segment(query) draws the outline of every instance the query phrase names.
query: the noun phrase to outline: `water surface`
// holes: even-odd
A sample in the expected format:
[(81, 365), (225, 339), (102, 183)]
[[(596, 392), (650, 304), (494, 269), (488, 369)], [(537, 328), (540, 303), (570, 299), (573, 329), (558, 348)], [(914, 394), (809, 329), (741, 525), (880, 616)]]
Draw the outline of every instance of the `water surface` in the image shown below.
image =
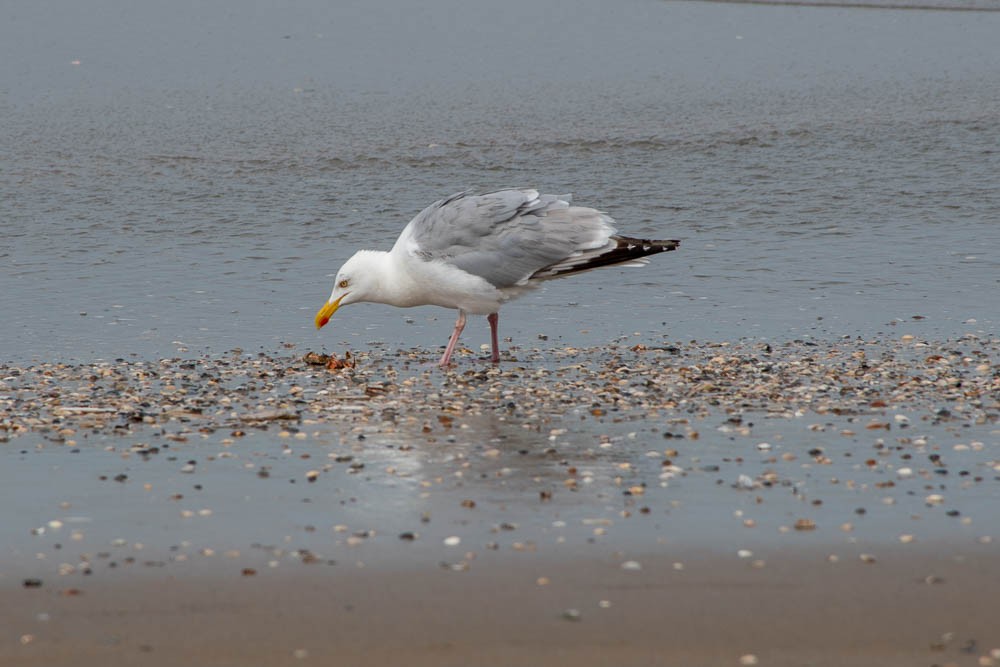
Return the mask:
[[(8, 6), (1, 26), (0, 106), (6, 128), (0, 143), (0, 282), (5, 299), (0, 338), (7, 360), (170, 356), (184, 350), (275, 349), (282, 342), (333, 351), (384, 345), (434, 347), (444, 344), (454, 313), (433, 307), (403, 311), (374, 305), (345, 309), (317, 336), (311, 316), (329, 293), (332, 273), (357, 247), (388, 248), (410, 217), (432, 200), (469, 187), (536, 186), (606, 210), (632, 235), (683, 238), (683, 247), (642, 270), (612, 269), (561, 281), (504, 308), (502, 333), (525, 345), (542, 333), (567, 345), (598, 345), (623, 335), (682, 340), (858, 335), (914, 334), (944, 336), (993, 331), (998, 305), (1000, 118), (1000, 15), (990, 12), (935, 12), (657, 2), (506, 3), (503, 9), (436, 1), (420, 5), (299, 3), (294, 9), (246, 8), (240, 3), (162, 7), (61, 3)], [(472, 347), (487, 342), (485, 323), (474, 322), (463, 341)]]

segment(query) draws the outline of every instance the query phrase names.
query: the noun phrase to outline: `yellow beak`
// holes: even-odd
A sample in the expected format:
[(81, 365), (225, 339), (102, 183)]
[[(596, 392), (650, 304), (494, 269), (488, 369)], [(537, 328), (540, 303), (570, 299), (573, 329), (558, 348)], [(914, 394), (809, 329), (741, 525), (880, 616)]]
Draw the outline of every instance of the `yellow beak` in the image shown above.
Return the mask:
[(315, 325), (318, 330), (328, 323), (329, 320), (339, 307), (342, 300), (347, 294), (343, 294), (334, 301), (326, 303), (317, 313), (315, 317)]

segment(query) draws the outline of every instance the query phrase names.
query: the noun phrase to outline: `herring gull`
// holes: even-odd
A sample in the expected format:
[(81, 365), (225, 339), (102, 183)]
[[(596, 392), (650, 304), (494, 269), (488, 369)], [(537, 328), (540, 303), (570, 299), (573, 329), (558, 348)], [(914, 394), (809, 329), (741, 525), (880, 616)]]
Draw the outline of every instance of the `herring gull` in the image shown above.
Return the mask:
[(570, 195), (539, 194), (535, 189), (508, 189), (482, 194), (461, 192), (428, 206), (409, 222), (390, 251), (359, 250), (339, 269), (330, 298), (314, 317), (317, 329), (322, 328), (339, 307), (356, 302), (375, 302), (401, 307), (435, 305), (459, 310), (454, 330), (439, 363), (447, 367), (469, 314), (486, 315), (491, 328), (492, 362), (499, 362), (498, 313), (500, 306), (550, 279), (609, 265), (640, 266), (648, 262), (647, 256), (678, 248), (680, 240), (644, 240), (617, 235), (612, 217), (592, 208), (572, 205)]

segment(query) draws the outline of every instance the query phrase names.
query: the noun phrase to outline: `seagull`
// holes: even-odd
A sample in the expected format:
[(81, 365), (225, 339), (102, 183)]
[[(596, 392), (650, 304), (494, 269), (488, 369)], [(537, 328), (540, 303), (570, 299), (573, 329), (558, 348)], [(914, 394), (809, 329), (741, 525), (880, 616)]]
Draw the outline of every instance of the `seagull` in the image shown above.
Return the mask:
[(339, 269), (331, 295), (315, 317), (316, 329), (322, 328), (340, 307), (357, 302), (371, 302), (403, 307), (434, 305), (458, 310), (458, 319), (438, 365), (445, 367), (449, 364), (468, 314), (486, 315), (491, 329), (492, 363), (499, 363), (498, 326), (500, 306), (554, 278), (610, 265), (645, 266), (648, 256), (678, 248), (680, 240), (645, 240), (616, 235), (615, 220), (596, 209), (571, 205), (571, 195), (540, 194), (536, 189), (507, 189), (486, 193), (461, 192), (431, 204), (408, 223), (390, 251), (359, 250)]

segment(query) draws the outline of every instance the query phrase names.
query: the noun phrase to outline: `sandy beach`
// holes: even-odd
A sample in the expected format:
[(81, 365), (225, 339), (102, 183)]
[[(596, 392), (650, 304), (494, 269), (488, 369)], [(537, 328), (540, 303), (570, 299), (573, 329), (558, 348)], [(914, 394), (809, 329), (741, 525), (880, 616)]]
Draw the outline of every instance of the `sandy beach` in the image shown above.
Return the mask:
[(972, 336), (941, 342), (905, 337), (890, 343), (849, 339), (833, 344), (700, 343), (516, 350), (498, 367), (467, 350), (448, 372), (433, 367), (433, 352), (359, 353), (347, 369), (311, 352), (272, 357), (242, 354), (150, 361), (3, 368), (4, 485), (20, 500), (4, 524), (4, 664), (352, 664), (479, 665), (538, 664), (994, 665), (1000, 642), (992, 609), (1000, 575), (994, 502), (997, 480), (997, 342)]
[[(304, 566), (300, 572), (241, 576), (236, 572), (180, 576), (157, 573), (86, 583), (75, 596), (56, 590), (6, 590), (2, 621), (8, 632), (23, 632), (19, 641), (4, 641), (3, 664), (56, 666), (117, 664), (280, 665), (328, 664), (373, 665), (680, 665), (983, 665), (998, 661), (994, 593), (1000, 583), (995, 552), (955, 558), (946, 546), (886, 550), (874, 564), (841, 550), (844, 561), (831, 564), (823, 551), (778, 556), (759, 569), (737, 559), (698, 551), (641, 557), (642, 571), (623, 570), (612, 554), (600, 560), (557, 551), (544, 556), (485, 555), (464, 573), (429, 567), (361, 568), (353, 564)], [(29, 620), (44, 613), (47, 621)]]

